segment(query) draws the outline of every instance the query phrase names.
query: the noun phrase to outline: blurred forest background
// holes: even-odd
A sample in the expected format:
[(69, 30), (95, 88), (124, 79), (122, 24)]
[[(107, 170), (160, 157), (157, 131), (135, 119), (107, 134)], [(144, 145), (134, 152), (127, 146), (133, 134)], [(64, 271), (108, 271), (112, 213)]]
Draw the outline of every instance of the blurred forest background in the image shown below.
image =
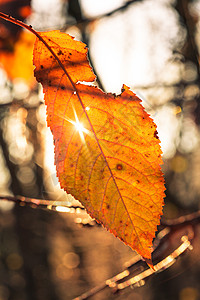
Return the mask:
[[(89, 48), (89, 58), (98, 78), (96, 84), (105, 91), (119, 93), (124, 82), (143, 100), (143, 104), (156, 122), (163, 152), (164, 163), (163, 168), (167, 187), (164, 212), (165, 218), (174, 218), (198, 210), (200, 205), (200, 80), (199, 58), (200, 44), (200, 0), (137, 0), (133, 1), (117, 0), (0, 0), (0, 11), (31, 24), (35, 30), (41, 31), (59, 29), (65, 31), (86, 43)], [(89, 219), (86, 214), (81, 215), (25, 206), (6, 201), (0, 201), (0, 300), (67, 300), (77, 296), (123, 270), (125, 262), (134, 255), (132, 250), (102, 228), (88, 225)], [(53, 144), (51, 135), (46, 125), (42, 90), (33, 77), (32, 52), (34, 37), (13, 24), (0, 20), (0, 195), (21, 195), (27, 197), (43, 199), (62, 200), (69, 203), (74, 200), (60, 189), (56, 177), (53, 162)], [(144, 286), (137, 289), (128, 289), (114, 296), (110, 290), (96, 294), (92, 299), (177, 300), (200, 300), (200, 260), (200, 232), (197, 226), (197, 241), (193, 251), (181, 258), (175, 265), (150, 279)]]

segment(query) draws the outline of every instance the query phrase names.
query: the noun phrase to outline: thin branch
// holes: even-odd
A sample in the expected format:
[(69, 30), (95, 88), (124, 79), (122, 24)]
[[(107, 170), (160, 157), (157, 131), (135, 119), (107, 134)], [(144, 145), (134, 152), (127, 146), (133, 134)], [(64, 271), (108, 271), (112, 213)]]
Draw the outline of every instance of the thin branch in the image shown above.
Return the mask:
[(161, 219), (161, 225), (171, 227), (175, 227), (179, 225), (184, 225), (188, 224), (192, 225), (193, 223), (200, 222), (200, 210), (197, 211), (192, 213), (184, 216), (181, 216), (175, 219), (164, 219), (166, 218)]
[[(56, 210), (56, 207), (61, 207), (66, 208), (66, 211), (63, 210), (63, 212), (75, 212), (77, 211), (72, 211), (77, 209), (81, 210), (85, 210), (83, 206), (78, 201), (74, 201), (74, 202), (64, 200), (40, 199), (30, 198), (22, 196), (10, 196), (4, 195), (6, 196), (0, 196), (0, 200), (11, 201), (19, 204), (23, 206), (24, 205), (29, 205), (35, 208), (37, 207), (40, 208), (45, 208), (53, 210)], [(161, 222), (159, 223), (163, 226), (168, 227), (176, 227), (185, 225), (189, 224), (198, 223), (200, 222), (200, 210), (197, 211), (177, 218), (171, 219), (161, 218)]]
[[(54, 26), (52, 29), (59, 29), (64, 31), (65, 30), (71, 27), (75, 26), (81, 29), (84, 27), (85, 27), (91, 23), (98, 20), (109, 17), (117, 13), (125, 11), (128, 8), (135, 3), (144, 1), (142, 0), (129, 0), (122, 5), (115, 9), (109, 12), (95, 16), (96, 17), (86, 18), (82, 17), (80, 20), (80, 18), (76, 19), (79, 21), (75, 22), (72, 21), (67, 23), (61, 28), (58, 24), (58, 26)], [(44, 13), (45, 12), (40, 13), (40, 11), (37, 11), (37, 14), (40, 14), (40, 18), (44, 18), (44, 16), (50, 17), (51, 15), (48, 11)], [(47, 28), (41, 27), (37, 27), (37, 30), (40, 31), (44, 31), (51, 30), (51, 26), (50, 28), (49, 25)], [(74, 17), (76, 20), (75, 16)]]
[[(21, 205), (22, 206), (27, 204), (28, 205), (33, 207), (34, 208), (38, 207), (41, 208), (45, 208), (53, 210), (58, 206), (60, 207), (60, 206), (72, 209), (78, 209), (76, 208), (83, 209), (83, 206), (77, 204), (77, 205), (72, 204), (71, 206), (70, 201), (56, 200), (49, 200), (32, 198), (21, 196), (0, 196), (0, 200), (11, 201)], [(68, 210), (65, 211), (68, 212)]]
[(95, 17), (89, 18), (83, 18), (79, 21), (77, 22), (73, 22), (66, 24), (66, 27), (62, 30), (69, 28), (73, 26), (76, 26), (81, 28), (86, 26), (91, 23), (97, 20), (101, 20), (100, 19), (109, 17), (119, 12), (121, 12), (125, 11), (128, 7), (137, 2), (141, 2), (144, 0), (129, 0), (131, 1), (127, 1), (126, 3), (119, 7), (107, 13), (99, 15)]
[[(161, 272), (172, 266), (176, 261), (178, 257), (184, 253), (187, 249), (192, 250), (191, 242), (188, 236), (182, 236), (181, 239), (182, 243), (173, 251), (170, 254), (155, 265), (154, 264), (154, 269), (148, 268), (144, 270), (144, 266), (140, 269), (141, 271), (132, 277), (122, 282), (120, 282), (131, 274), (128, 268), (122, 272), (111, 278), (105, 281), (99, 285), (84, 293), (78, 297), (77, 297), (72, 300), (84, 300), (89, 298), (95, 295), (106, 288), (110, 288), (112, 292), (116, 293), (129, 287), (136, 288), (141, 286), (145, 284), (145, 280), (156, 273)], [(135, 268), (134, 271), (138, 271), (136, 270), (140, 268)]]

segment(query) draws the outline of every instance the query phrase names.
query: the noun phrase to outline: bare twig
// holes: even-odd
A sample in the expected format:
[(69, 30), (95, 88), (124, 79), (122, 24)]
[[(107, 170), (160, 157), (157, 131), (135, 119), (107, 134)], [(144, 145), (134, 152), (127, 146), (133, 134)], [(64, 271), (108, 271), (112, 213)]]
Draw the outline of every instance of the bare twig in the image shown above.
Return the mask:
[(187, 215), (178, 217), (179, 218), (171, 219), (164, 219), (166, 218), (161, 219), (161, 225), (166, 226), (173, 227), (177, 227), (179, 225), (185, 225), (189, 224), (192, 225), (194, 223), (200, 222), (200, 210), (197, 211)]
[(141, 2), (143, 0), (130, 0), (126, 2), (124, 2), (126, 3), (113, 10), (107, 13), (99, 15), (95, 17), (91, 18), (83, 18), (79, 21), (78, 22), (70, 23), (66, 24), (66, 28), (71, 28), (69, 27), (76, 26), (82, 28), (84, 26), (86, 26), (91, 23), (97, 20), (99, 20), (103, 18), (109, 17), (119, 12), (123, 12), (124, 11), (130, 6), (137, 2)]
[[(30, 198), (22, 196), (0, 196), (0, 200), (10, 201), (15, 202), (21, 205), (22, 206), (26, 205), (30, 206), (34, 208), (38, 207), (41, 208), (45, 208), (53, 210), (58, 206), (60, 207), (60, 206), (68, 208), (77, 209), (77, 208), (82, 209), (83, 209), (83, 206), (79, 205), (70, 204), (70, 201), (56, 200), (50, 200), (40, 199)], [(67, 209), (66, 212), (68, 212)]]
[[(141, 260), (141, 258), (137, 259), (139, 255), (137, 255), (135, 261), (134, 265), (131, 265), (126, 269), (124, 271), (109, 279), (99, 285), (84, 293), (78, 297), (77, 297), (72, 300), (82, 300), (87, 299), (95, 295), (106, 288), (110, 288), (112, 292), (116, 293), (129, 287), (136, 288), (141, 286), (145, 284), (145, 280), (151, 276), (157, 273), (165, 270), (171, 266), (175, 263), (177, 258), (184, 253), (187, 249), (192, 250), (191, 243), (188, 236), (183, 235), (181, 238), (181, 244), (173, 251), (166, 257), (154, 265), (154, 269), (148, 268), (144, 266), (145, 262)], [(129, 268), (134, 266), (136, 266), (132, 272)], [(140, 261), (140, 268), (137, 266)], [(131, 277), (129, 276), (134, 274), (135, 275)], [(129, 261), (127, 264), (129, 265)], [(124, 279), (128, 279), (124, 281)], [(133, 273), (137, 272), (136, 274)], [(137, 271), (140, 270), (140, 272)]]
[[(77, 201), (72, 202), (70, 201), (62, 200), (40, 199), (30, 198), (22, 196), (10, 196), (4, 195), (6, 196), (0, 196), (0, 200), (11, 201), (20, 204), (21, 206), (26, 205), (30, 206), (34, 208), (45, 208), (53, 210), (57, 210), (56, 207), (62, 207), (67, 209), (65, 211), (63, 208), (63, 212), (72, 212), (76, 213), (76, 209), (83, 210), (84, 210), (84, 207)], [(200, 210), (197, 211), (187, 215), (178, 217), (179, 218), (169, 219), (161, 218), (161, 225), (165, 227), (176, 227), (190, 224), (191, 225), (200, 222)]]

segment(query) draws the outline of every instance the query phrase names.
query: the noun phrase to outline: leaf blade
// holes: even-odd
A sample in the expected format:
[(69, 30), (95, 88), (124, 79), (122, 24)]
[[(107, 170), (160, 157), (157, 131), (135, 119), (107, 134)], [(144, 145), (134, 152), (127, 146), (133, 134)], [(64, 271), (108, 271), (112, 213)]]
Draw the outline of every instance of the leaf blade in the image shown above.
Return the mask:
[(59, 63), (38, 39), (36, 43), (34, 53), (35, 75), (38, 81), (43, 84), (45, 95), (45, 102), (47, 106), (47, 121), (52, 131), (55, 141), (55, 160), (58, 175), (62, 188), (79, 200), (84, 205), (91, 216), (101, 223), (115, 235), (138, 252), (147, 260), (151, 259), (151, 250), (152, 242), (162, 211), (164, 192), (164, 182), (160, 166), (161, 162), (161, 152), (155, 124), (140, 104), (141, 100), (124, 85), (121, 95), (106, 94), (96, 87), (81, 84), (77, 81), (90, 81), (96, 79), (87, 59), (87, 51), (84, 44), (75, 41), (70, 37), (55, 31), (51, 33), (40, 33), (59, 58), (64, 68), (60, 68)]

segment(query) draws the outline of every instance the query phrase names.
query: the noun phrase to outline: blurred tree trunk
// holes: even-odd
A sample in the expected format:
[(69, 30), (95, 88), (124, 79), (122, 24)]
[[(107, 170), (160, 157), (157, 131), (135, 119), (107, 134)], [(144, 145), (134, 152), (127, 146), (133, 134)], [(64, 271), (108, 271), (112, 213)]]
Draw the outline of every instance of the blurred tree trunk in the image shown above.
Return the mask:
[[(1, 246), (8, 251), (5, 251), (4, 256), (5, 262), (11, 254), (21, 258), (23, 263), (21, 270), (15, 270), (21, 273), (20, 277), (23, 282), (22, 286), (25, 285), (25, 290), (20, 294), (18, 293), (19, 287), (12, 284), (12, 268), (14, 268), (11, 263), (5, 264), (4, 271), (7, 278), (7, 285), (9, 289), (9, 299), (12, 300), (20, 299), (35, 300), (57, 300), (57, 297), (54, 284), (51, 278), (51, 271), (49, 267), (48, 257), (49, 249), (47, 229), (47, 224), (51, 222), (51, 219), (48, 211), (38, 210), (26, 207), (22, 207), (16, 205), (13, 212), (15, 220), (9, 228), (5, 227), (1, 234), (3, 237), (9, 230), (9, 236)], [(2, 150), (11, 178), (9, 187), (11, 192), (15, 195), (21, 195), (33, 198), (42, 198), (44, 190), (43, 177), (43, 167), (42, 169), (44, 155), (43, 144), (40, 133), (37, 129), (38, 122), (37, 117), (37, 111), (38, 107), (28, 108), (27, 120), (26, 125), (29, 131), (28, 140), (33, 146), (34, 150), (32, 159), (29, 161), (24, 161), (22, 165), (18, 165), (10, 160), (9, 150), (9, 146), (4, 139), (3, 129), (0, 130), (0, 139)], [(34, 174), (33, 181), (26, 184), (22, 181), (27, 178), (25, 173), (21, 181), (19, 175), (20, 169), (25, 167), (30, 169)], [(13, 237), (17, 246), (12, 249), (8, 247)]]

